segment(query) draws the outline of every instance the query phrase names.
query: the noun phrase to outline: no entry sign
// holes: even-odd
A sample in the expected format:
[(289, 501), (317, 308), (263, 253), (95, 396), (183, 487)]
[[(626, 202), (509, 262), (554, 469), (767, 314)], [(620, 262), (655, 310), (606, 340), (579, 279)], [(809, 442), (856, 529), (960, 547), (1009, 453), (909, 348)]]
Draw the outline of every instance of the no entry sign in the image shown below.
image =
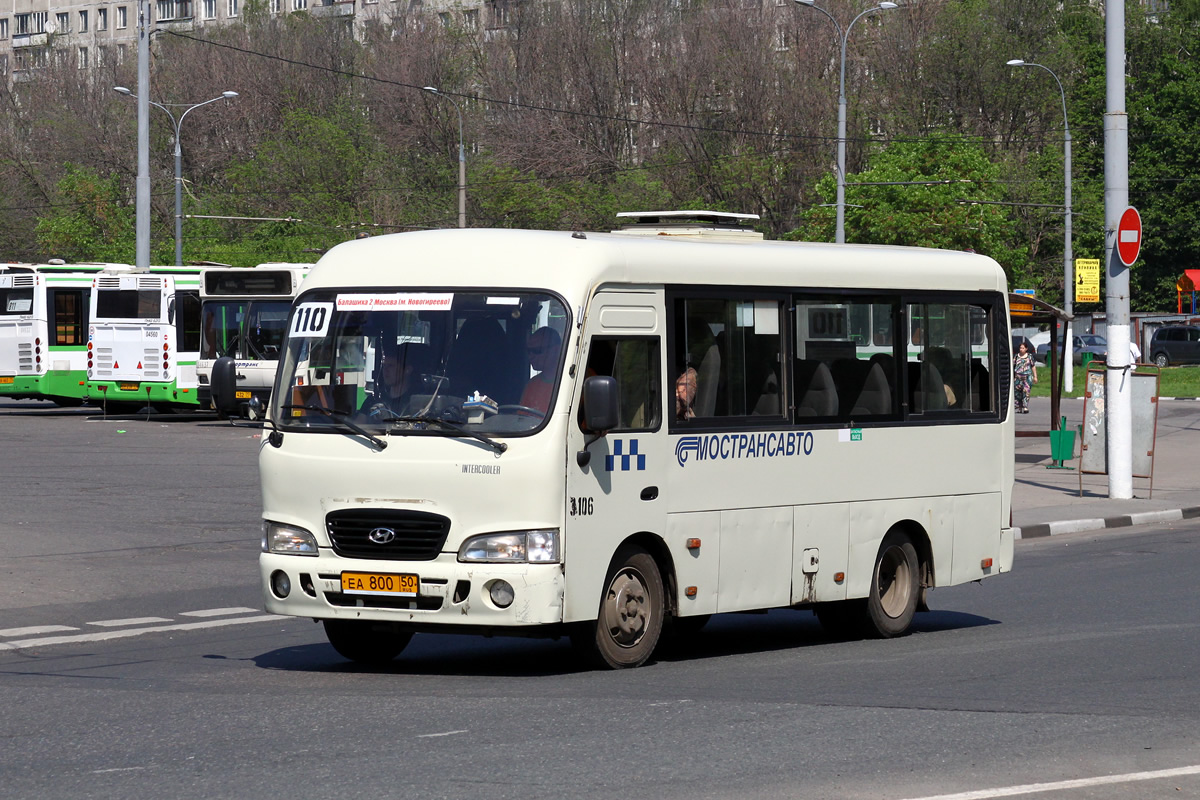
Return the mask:
[(1122, 214), (1118, 226), (1116, 247), (1119, 260), (1127, 267), (1132, 266), (1139, 254), (1142, 237), (1142, 224), (1139, 213), (1135, 207), (1128, 207)]

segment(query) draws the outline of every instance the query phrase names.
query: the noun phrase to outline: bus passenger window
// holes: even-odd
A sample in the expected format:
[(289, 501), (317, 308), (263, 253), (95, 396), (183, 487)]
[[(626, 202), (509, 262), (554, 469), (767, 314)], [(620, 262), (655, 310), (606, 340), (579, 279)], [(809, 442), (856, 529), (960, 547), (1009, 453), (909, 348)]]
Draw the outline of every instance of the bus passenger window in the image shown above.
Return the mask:
[(993, 409), (993, 389), (989, 367), (990, 361), (989, 342), (987, 338), (988, 308), (964, 303), (920, 303), (908, 305), (912, 343), (908, 365), (911, 393), (911, 408), (914, 413), (937, 411), (959, 411), (966, 412), (989, 411)]
[(679, 298), (674, 305), (675, 350), (672, 386), (681, 386), (676, 403), (676, 419), (754, 416), (780, 416), (783, 412), (780, 318), (781, 303), (774, 299), (755, 299)]
[(801, 418), (815, 417), (819, 420), (847, 422), (892, 418), (898, 415), (896, 356), (892, 335), (899, 309), (899, 298), (829, 296), (801, 296), (796, 298), (795, 380), (796, 416)]
[[(661, 373), (659, 365), (659, 339), (647, 337), (597, 338), (592, 340), (584, 376), (589, 377), (594, 375), (611, 376), (617, 379), (619, 407), (619, 430), (645, 430), (658, 428), (661, 418), (661, 402), (660, 397)], [(582, 429), (583, 411), (581, 407), (577, 418)]]

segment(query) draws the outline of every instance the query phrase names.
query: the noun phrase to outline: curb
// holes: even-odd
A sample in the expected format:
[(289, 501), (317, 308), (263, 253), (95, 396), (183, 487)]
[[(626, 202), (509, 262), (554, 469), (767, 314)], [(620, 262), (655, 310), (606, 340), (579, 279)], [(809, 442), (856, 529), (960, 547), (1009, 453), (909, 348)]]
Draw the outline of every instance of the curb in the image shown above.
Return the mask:
[(1200, 518), (1200, 506), (1181, 509), (1174, 509), (1136, 513), (1103, 518), (1064, 520), (1015, 528), (1015, 539), (1042, 538), (1055, 535), (1113, 528), (1121, 528), (1154, 523), (1177, 521), (1183, 519)]

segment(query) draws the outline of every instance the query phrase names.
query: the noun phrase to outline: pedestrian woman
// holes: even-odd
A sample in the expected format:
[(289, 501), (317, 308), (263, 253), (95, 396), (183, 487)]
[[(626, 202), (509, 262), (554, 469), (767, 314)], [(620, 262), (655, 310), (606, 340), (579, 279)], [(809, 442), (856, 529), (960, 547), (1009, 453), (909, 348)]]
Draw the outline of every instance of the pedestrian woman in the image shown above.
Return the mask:
[(1018, 347), (1018, 351), (1013, 363), (1016, 413), (1028, 413), (1028, 404), (1032, 384), (1037, 382), (1036, 366), (1033, 355), (1029, 352), (1027, 344), (1023, 340)]

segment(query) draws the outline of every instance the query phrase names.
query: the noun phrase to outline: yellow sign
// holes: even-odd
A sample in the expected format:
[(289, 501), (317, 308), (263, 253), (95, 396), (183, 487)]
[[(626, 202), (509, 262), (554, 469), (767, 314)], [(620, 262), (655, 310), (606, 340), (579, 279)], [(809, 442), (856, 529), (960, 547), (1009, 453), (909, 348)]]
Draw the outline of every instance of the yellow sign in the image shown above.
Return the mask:
[(1093, 303), (1100, 302), (1099, 288), (1100, 284), (1100, 259), (1075, 259), (1075, 303), (1082, 303), (1089, 302)]

